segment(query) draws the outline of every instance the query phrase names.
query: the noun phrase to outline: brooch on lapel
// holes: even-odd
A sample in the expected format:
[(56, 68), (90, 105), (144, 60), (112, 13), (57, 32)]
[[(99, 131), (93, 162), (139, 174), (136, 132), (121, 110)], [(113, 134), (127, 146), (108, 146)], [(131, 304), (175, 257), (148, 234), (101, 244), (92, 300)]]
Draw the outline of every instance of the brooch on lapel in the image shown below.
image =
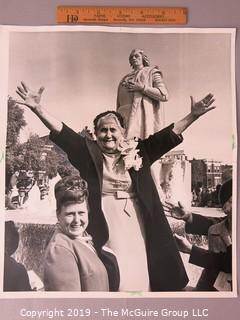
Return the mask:
[(139, 171), (142, 166), (142, 157), (140, 157), (138, 153), (140, 149), (136, 149), (138, 144), (138, 140), (134, 138), (129, 140), (123, 139), (123, 140), (119, 142), (118, 149), (118, 150), (120, 153), (124, 163), (125, 170), (130, 170), (128, 169), (132, 168), (137, 171)]

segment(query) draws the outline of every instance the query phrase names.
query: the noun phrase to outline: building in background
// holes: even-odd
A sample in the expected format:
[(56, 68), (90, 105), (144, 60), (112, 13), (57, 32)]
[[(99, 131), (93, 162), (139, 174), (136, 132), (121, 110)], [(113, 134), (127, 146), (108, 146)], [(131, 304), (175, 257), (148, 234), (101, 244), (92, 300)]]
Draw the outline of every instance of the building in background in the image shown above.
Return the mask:
[(217, 185), (221, 184), (227, 180), (232, 177), (232, 165), (224, 164), (222, 164), (222, 162), (214, 160), (200, 159), (193, 159), (189, 162), (191, 162), (192, 180), (192, 190), (196, 188), (204, 187), (207, 188), (216, 188)]
[(206, 183), (207, 181), (206, 188), (216, 188), (216, 186), (222, 184), (222, 164), (220, 161), (210, 160), (205, 160), (206, 166), (206, 174), (207, 176)]

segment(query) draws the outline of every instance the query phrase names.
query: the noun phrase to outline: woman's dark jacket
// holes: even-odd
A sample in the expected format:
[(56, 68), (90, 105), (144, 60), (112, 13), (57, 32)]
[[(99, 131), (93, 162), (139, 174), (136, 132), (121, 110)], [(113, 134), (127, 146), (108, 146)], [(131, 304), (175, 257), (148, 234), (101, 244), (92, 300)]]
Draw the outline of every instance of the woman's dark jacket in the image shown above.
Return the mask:
[[(139, 154), (143, 159), (143, 166), (139, 171), (135, 171), (132, 167), (129, 171), (132, 181), (133, 187), (140, 204), (144, 222), (146, 235), (146, 245), (151, 291), (178, 291), (185, 287), (188, 281), (187, 275), (169, 225), (164, 213), (162, 205), (150, 171), (151, 164), (182, 141), (182, 137), (177, 135), (172, 130), (173, 124), (146, 139), (140, 140), (137, 149), (140, 149)], [(108, 240), (109, 234), (108, 227), (101, 206), (101, 200), (103, 176), (103, 156), (97, 142), (83, 137), (76, 133), (64, 124), (62, 130), (58, 135), (51, 132), (50, 139), (58, 145), (63, 150), (67, 153), (69, 160), (79, 171), (82, 178), (88, 182), (89, 190), (89, 199), (90, 213), (88, 231), (93, 237), (94, 244), (96, 248), (101, 248)], [(131, 232), (129, 229), (129, 241), (131, 241)]]

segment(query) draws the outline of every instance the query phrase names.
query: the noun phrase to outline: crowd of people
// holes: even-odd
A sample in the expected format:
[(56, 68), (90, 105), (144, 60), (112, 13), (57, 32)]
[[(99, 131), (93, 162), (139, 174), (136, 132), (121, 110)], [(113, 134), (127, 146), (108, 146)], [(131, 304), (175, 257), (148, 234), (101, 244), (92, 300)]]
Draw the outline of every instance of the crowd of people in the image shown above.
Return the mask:
[(11, 177), (9, 184), (6, 189), (5, 202), (5, 206), (6, 210), (11, 210), (22, 209), (34, 211), (36, 213), (39, 208), (43, 209), (48, 210), (48, 214), (57, 207), (55, 207), (54, 195), (53, 191), (55, 183), (60, 179), (59, 175), (51, 179), (47, 175), (42, 172), (39, 177), (39, 173), (35, 173), (31, 170), (26, 170), (15, 168), (14, 172)]
[[(208, 93), (204, 98), (197, 102), (191, 97), (191, 111), (180, 120), (164, 128), (159, 123), (160, 101), (167, 101), (168, 93), (160, 71), (157, 67), (151, 68), (147, 57), (142, 50), (133, 50), (128, 58), (134, 71), (120, 81), (118, 96), (118, 111), (107, 111), (97, 115), (94, 121), (95, 140), (80, 136), (65, 124), (53, 117), (41, 104), (42, 87), (37, 91), (33, 91), (23, 82), (16, 91), (21, 98), (18, 103), (28, 107), (44, 124), (50, 131), (50, 139), (66, 153), (70, 162), (79, 172), (79, 176), (70, 176), (62, 179), (55, 185), (56, 211), (58, 221), (55, 232), (47, 248), (44, 263), (44, 278), (45, 290), (56, 291), (180, 291), (187, 287), (188, 277), (177, 244), (164, 212), (164, 210), (154, 178), (156, 171), (151, 169), (153, 164), (166, 153), (183, 141), (182, 133), (198, 119), (213, 109), (214, 96)], [(167, 210), (176, 212), (176, 207), (169, 205)]]
[(218, 196), (221, 186), (221, 184), (219, 184), (214, 187), (209, 188), (205, 187), (194, 188), (192, 192), (192, 206), (197, 207), (213, 207), (217, 208), (221, 207)]

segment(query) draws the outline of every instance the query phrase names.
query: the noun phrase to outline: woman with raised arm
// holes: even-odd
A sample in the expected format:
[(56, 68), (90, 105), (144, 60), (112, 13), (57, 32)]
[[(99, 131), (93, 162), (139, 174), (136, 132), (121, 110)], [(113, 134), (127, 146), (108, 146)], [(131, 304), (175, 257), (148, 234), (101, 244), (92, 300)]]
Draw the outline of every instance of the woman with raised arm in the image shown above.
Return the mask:
[(116, 255), (120, 272), (120, 278), (119, 291), (180, 291), (186, 286), (188, 279), (168, 222), (166, 218), (154, 183), (151, 176), (150, 168), (152, 164), (164, 154), (183, 141), (181, 133), (196, 120), (201, 116), (214, 108), (212, 104), (214, 100), (212, 94), (208, 94), (205, 98), (196, 103), (191, 97), (191, 112), (181, 120), (165, 128), (146, 139), (138, 141), (124, 139), (125, 130), (122, 117), (114, 111), (107, 111), (97, 116), (94, 121), (96, 141), (82, 137), (64, 124), (52, 117), (40, 104), (40, 100), (43, 88), (36, 92), (29, 89), (26, 85), (22, 84), (17, 91), (22, 99), (19, 103), (26, 105), (36, 114), (51, 131), (50, 139), (66, 152), (70, 161), (80, 172), (82, 177), (88, 182), (89, 190), (89, 206), (90, 210), (88, 232), (92, 235), (95, 248), (101, 248), (104, 244), (111, 248)]

